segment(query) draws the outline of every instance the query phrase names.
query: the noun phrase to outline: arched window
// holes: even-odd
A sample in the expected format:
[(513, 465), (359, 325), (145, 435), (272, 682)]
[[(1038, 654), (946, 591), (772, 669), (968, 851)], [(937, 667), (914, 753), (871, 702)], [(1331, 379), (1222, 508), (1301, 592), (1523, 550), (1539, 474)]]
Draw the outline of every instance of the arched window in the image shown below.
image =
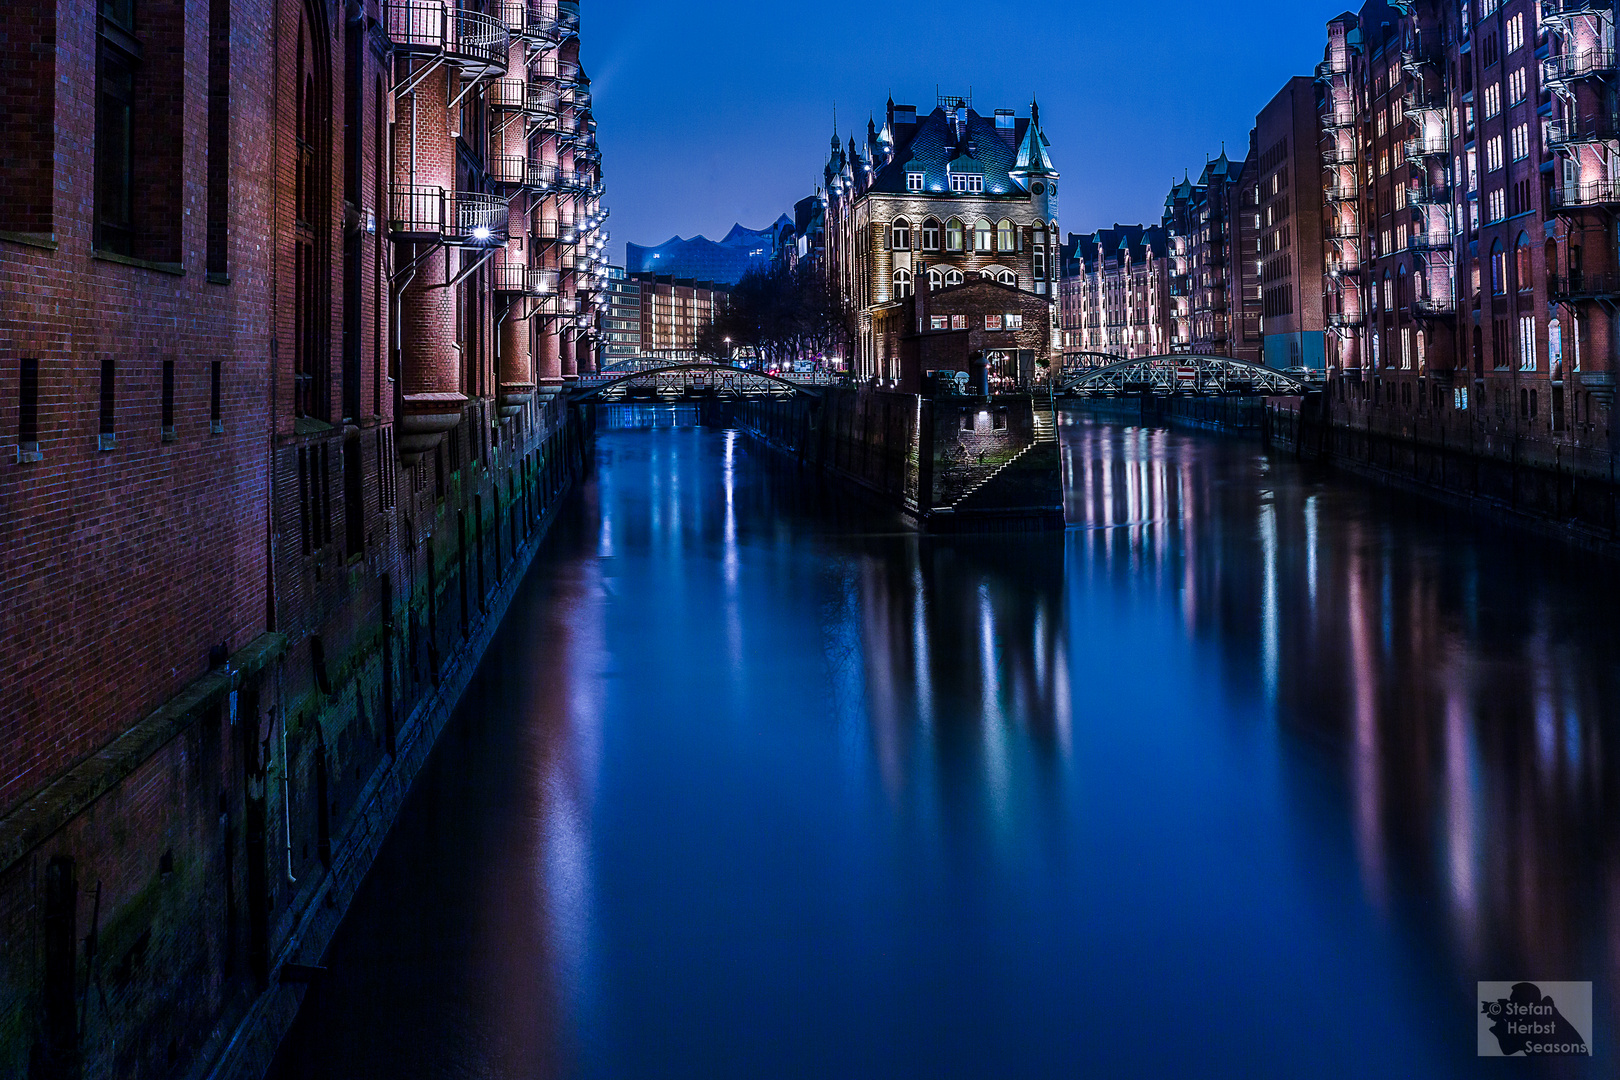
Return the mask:
[(1408, 274), (1407, 269), (1403, 264), (1399, 269), (1396, 281), (1396, 291), (1394, 301), (1394, 307), (1398, 310), (1404, 310), (1408, 303)]
[(1002, 252), (1013, 252), (1015, 243), (1015, 227), (1012, 221), (1003, 218), (997, 226), (997, 247)]
[(981, 218), (975, 223), (975, 251), (983, 253), (992, 251), (993, 233), (992, 227), (989, 221)]
[(929, 218), (922, 224), (921, 235), (921, 249), (925, 251), (938, 251), (940, 247), (940, 223), (935, 219)]
[(959, 219), (951, 218), (946, 227), (946, 238), (947, 250), (960, 253), (965, 247), (965, 227)]
[(930, 267), (927, 272), (927, 282), (929, 290), (934, 291), (943, 287), (944, 281), (944, 276), (942, 271), (936, 267)]
[(1507, 288), (1507, 269), (1505, 252), (1501, 242), (1498, 238), (1492, 245), (1490, 266), (1491, 282), (1491, 290), (1493, 295), (1505, 295)]
[(957, 286), (963, 284), (964, 280), (964, 276), (961, 271), (953, 268), (949, 270), (945, 273), (944, 282), (947, 287)]
[(1382, 288), (1382, 302), (1384, 310), (1388, 311), (1393, 309), (1392, 281), (1390, 273), (1386, 271), (1383, 279)]
[(1046, 233), (1044, 223), (1037, 222), (1033, 235), (1033, 242), (1036, 247), (1043, 247), (1046, 243)]
[(911, 232), (908, 220), (904, 218), (898, 218), (893, 223), (891, 229), (891, 245), (893, 250), (905, 251), (910, 249), (911, 239)]
[(1531, 243), (1528, 234), (1521, 232), (1516, 242), (1515, 255), (1516, 285), (1519, 292), (1530, 292), (1533, 287), (1533, 277)]
[(999, 271), (995, 268), (986, 268), (979, 271), (979, 275), (983, 280), (997, 281)]
[(1004, 285), (1015, 286), (1017, 283), (1016, 275), (1010, 270), (1003, 270), (999, 277), (999, 282)]
[(901, 299), (911, 296), (913, 292), (913, 281), (911, 272), (901, 267), (894, 272), (894, 294), (897, 299)]

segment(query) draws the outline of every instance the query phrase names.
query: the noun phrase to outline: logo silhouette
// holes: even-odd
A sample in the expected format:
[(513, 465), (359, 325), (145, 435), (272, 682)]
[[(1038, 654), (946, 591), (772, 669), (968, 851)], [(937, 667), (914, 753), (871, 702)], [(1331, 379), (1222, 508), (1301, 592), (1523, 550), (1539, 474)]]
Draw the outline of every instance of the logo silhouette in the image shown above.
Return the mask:
[(1559, 1011), (1552, 997), (1544, 994), (1536, 984), (1524, 982), (1512, 985), (1509, 997), (1482, 1002), (1482, 1010), (1492, 1021), (1490, 1032), (1496, 1039), (1503, 1055), (1550, 1056), (1585, 1055), (1590, 1052), (1581, 1033)]

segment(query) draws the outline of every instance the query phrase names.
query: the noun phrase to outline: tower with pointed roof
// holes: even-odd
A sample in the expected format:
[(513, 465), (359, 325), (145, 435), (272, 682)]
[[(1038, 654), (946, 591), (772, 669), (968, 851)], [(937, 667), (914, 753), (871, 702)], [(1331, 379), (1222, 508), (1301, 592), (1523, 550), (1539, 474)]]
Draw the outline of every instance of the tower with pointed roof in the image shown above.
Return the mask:
[(881, 125), (872, 117), (863, 143), (850, 138), (844, 147), (835, 131), (823, 178), (826, 193), (827, 272), (848, 301), (857, 323), (850, 367), (864, 382), (875, 378), (880, 385), (898, 385), (899, 359), (876, 328), (880, 312), (891, 312), (920, 290), (942, 290), (985, 280), (1056, 302), (1059, 273), (1058, 190), (1060, 179), (1034, 102), (1025, 118), (1010, 109), (978, 114), (969, 99), (941, 94), (931, 113), (887, 100)]

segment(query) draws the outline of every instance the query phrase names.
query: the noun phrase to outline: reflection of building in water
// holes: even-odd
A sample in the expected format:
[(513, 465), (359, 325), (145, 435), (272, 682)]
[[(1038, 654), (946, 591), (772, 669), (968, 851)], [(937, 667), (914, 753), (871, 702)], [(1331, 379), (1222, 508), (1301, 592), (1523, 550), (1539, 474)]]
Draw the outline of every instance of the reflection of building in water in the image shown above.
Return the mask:
[(1528, 559), (1514, 538), (1444, 534), (1430, 520), (1344, 489), (1320, 488), (1286, 462), (1263, 458), (1250, 447), (1161, 430), (1098, 425), (1071, 413), (1065, 430), (1064, 467), (1075, 551), (1069, 571), (1174, 603), (1190, 638), (1215, 652), (1235, 686), (1251, 688), (1258, 716), (1274, 715), (1287, 745), (1333, 746), (1346, 790), (1346, 819), (1367, 901), (1384, 910), (1405, 909), (1454, 948), (1465, 970), (1612, 971), (1620, 954), (1620, 853), (1616, 849), (1620, 779), (1602, 751), (1605, 730), (1620, 713), (1620, 686), (1611, 676), (1620, 661), (1620, 633), (1582, 617), (1594, 572), (1607, 584), (1609, 570), (1584, 566), (1579, 576), (1547, 557)]

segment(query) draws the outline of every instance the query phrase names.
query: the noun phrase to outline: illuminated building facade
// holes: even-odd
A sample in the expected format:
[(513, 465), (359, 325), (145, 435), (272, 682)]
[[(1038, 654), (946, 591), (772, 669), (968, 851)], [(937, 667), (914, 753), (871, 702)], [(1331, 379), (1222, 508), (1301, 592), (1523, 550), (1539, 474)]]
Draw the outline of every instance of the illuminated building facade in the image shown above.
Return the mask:
[(1096, 353), (1131, 358), (1163, 355), (1170, 352), (1171, 304), (1167, 231), (1161, 226), (1119, 225), (1084, 235), (1071, 234), (1064, 248), (1064, 272), (1060, 287), (1059, 322), (1066, 367), (1091, 366), (1107, 362)]
[[(858, 379), (895, 387), (901, 378), (900, 358), (891, 345), (899, 337), (879, 330), (879, 311), (894, 310), (919, 289), (946, 290), (979, 278), (1044, 297), (1051, 312), (1045, 322), (1048, 340), (1055, 322), (1060, 251), (1057, 220), (1059, 175), (1052, 163), (1036, 105), (1026, 119), (1007, 109), (982, 117), (965, 98), (942, 96), (931, 114), (889, 101), (881, 131), (871, 122), (863, 146), (851, 139), (843, 147), (835, 133), (825, 175), (827, 198), (827, 272), (848, 303), (857, 324), (851, 369)], [(1050, 354), (1049, 339), (1040, 350)]]

